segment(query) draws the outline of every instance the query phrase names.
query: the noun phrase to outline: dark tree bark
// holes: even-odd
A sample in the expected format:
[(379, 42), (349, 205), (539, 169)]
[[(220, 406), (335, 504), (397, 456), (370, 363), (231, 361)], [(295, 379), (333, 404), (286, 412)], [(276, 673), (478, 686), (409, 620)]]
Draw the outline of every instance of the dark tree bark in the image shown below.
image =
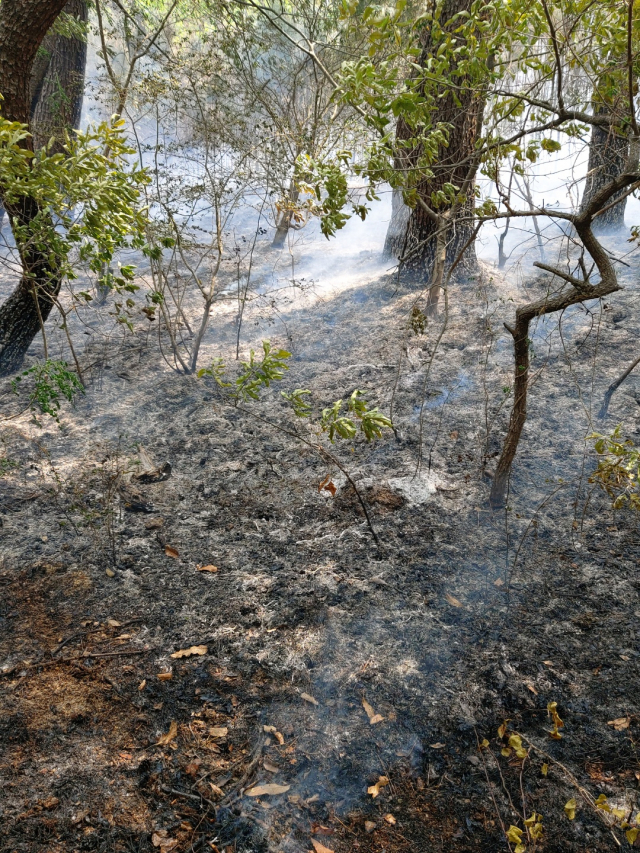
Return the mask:
[[(53, 150), (61, 150), (61, 141), (65, 131), (77, 129), (80, 122), (83, 100), (87, 50), (86, 41), (49, 32), (37, 54), (32, 73), (30, 92), (31, 100), (31, 129), (34, 139), (34, 148), (43, 147), (53, 136), (57, 142)], [(84, 0), (68, 0), (63, 11), (85, 24), (89, 15)]]
[[(623, 173), (628, 156), (629, 142), (627, 137), (616, 134), (613, 128), (600, 127), (593, 125), (589, 150), (588, 170), (582, 200), (582, 208), (588, 205), (596, 193), (613, 180)], [(624, 191), (617, 195), (622, 197), (620, 201), (594, 220), (593, 229), (596, 233), (617, 230), (624, 227), (624, 218), (627, 198)]]
[[(469, 159), (473, 154), (481, 127), (484, 104), (484, 93), (476, 87), (465, 85), (464, 77), (457, 80), (459, 87), (456, 99), (450, 92), (438, 101), (439, 105), (432, 118), (433, 123), (444, 122), (450, 124), (449, 145), (440, 149), (436, 163), (432, 168), (434, 176), (419, 182), (416, 189), (419, 197), (431, 208), (431, 194), (441, 190), (447, 182), (461, 188), (468, 181), (470, 169)], [(417, 204), (410, 214), (405, 233), (400, 241), (397, 234), (397, 219), (392, 218), (385, 246), (388, 252), (400, 260), (401, 269), (420, 282), (429, 281), (436, 254), (436, 234), (438, 226), (421, 205)], [(446, 266), (450, 266), (472, 236), (474, 228), (473, 221), (474, 199), (471, 187), (467, 194), (467, 199), (452, 218), (446, 236)], [(470, 11), (472, 0), (444, 0), (440, 19), (446, 23), (457, 13)], [(408, 150), (399, 147), (398, 168), (412, 168), (421, 154), (420, 148)], [(419, 64), (424, 66), (437, 47), (429, 30), (424, 37)], [(472, 240), (458, 269), (469, 272), (476, 266), (475, 250)], [(415, 131), (400, 117), (396, 130), (396, 139), (400, 142), (415, 137)]]
[[(66, 4), (66, 0), (3, 0), (0, 4), (0, 91), (4, 98), (1, 106), (2, 114), (9, 120), (29, 125), (31, 104), (30, 89), (31, 73), (37, 52), (51, 26)], [(0, 376), (18, 370), (30, 345), (49, 315), (60, 288), (60, 280), (55, 263), (50, 261), (47, 253), (31, 243), (17, 242), (23, 269), (19, 286), (0, 309)], [(36, 202), (26, 196), (17, 203), (3, 203), (11, 222), (28, 228), (40, 211)], [(26, 139), (24, 144), (31, 149), (33, 140)]]

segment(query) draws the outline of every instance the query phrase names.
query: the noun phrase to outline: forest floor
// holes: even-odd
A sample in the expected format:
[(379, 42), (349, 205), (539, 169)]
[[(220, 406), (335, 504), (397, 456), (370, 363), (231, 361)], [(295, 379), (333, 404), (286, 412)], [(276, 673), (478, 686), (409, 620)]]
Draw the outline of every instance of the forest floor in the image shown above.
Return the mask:
[[(352, 490), (331, 463), (260, 417), (292, 427), (278, 388), (243, 412), (226, 403), (212, 380), (176, 375), (159, 357), (156, 344), (140, 329), (109, 350), (93, 340), (82, 354), (87, 393), (63, 411), (61, 428), (47, 418), (39, 428), (27, 412), (2, 423), (0, 614), (0, 851), (115, 851), (287, 853), (515, 850), (517, 833), (507, 846), (503, 830), (519, 826), (527, 851), (586, 853), (630, 848), (621, 824), (640, 808), (640, 689), (640, 543), (637, 515), (612, 511), (606, 498), (587, 481), (594, 464), (587, 433), (608, 384), (636, 354), (640, 330), (640, 292), (635, 271), (625, 268), (622, 290), (592, 313), (581, 307), (538, 327), (533, 339), (535, 380), (506, 510), (492, 514), (487, 502), (491, 474), (508, 419), (512, 350), (502, 323), (513, 316), (514, 302), (542, 295), (544, 279), (505, 277), (487, 269), (473, 282), (451, 288), (449, 320), (422, 391), (442, 316), (419, 337), (406, 332), (416, 292), (390, 275), (371, 275), (366, 254), (351, 286), (279, 307), (281, 322), (264, 331), (260, 316), (246, 316), (255, 347), (264, 336), (294, 353), (283, 388), (311, 388), (318, 406), (360, 389), (386, 412), (393, 393), (396, 430), (370, 446), (360, 440), (332, 449), (366, 497), (380, 544), (376, 547)], [(628, 436), (640, 440), (640, 378), (631, 377), (614, 397), (606, 429), (622, 421)], [(233, 365), (235, 328), (232, 310), (215, 318), (201, 364), (215, 354)], [(133, 489), (131, 474), (170, 461), (170, 478)], [(541, 839), (527, 840), (524, 819), (541, 814)], [(2, 414), (15, 416), (19, 404), (6, 383)], [(564, 724), (555, 740), (547, 704), (555, 702)], [(503, 753), (512, 735), (520, 736), (527, 757)], [(602, 793), (617, 814), (593, 805)], [(318, 488), (329, 476), (337, 491)]]

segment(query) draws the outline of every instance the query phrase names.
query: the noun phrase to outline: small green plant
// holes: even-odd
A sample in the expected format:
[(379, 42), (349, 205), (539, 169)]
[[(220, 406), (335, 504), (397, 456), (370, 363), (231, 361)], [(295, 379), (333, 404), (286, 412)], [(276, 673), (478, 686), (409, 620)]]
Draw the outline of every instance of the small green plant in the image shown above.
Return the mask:
[(594, 441), (594, 448), (598, 456), (598, 466), (589, 478), (589, 482), (598, 484), (612, 500), (613, 508), (618, 509), (626, 505), (636, 510), (640, 510), (640, 490), (639, 486), (640, 468), (640, 451), (631, 440), (623, 437), (621, 425), (618, 425), (610, 435), (594, 433), (588, 437)]
[(60, 421), (59, 415), (62, 398), (72, 403), (78, 393), (84, 393), (84, 389), (78, 376), (68, 368), (68, 364), (63, 361), (49, 359), (36, 364), (24, 371), (11, 382), (14, 393), (19, 393), (19, 384), (26, 378), (32, 378), (33, 385), (29, 393), (28, 404), (34, 414), (34, 419), (38, 425), (42, 425), (38, 420), (35, 413), (38, 411), (43, 414), (49, 414), (59, 425)]
[(6, 457), (2, 457), (0, 460), (0, 477), (6, 476), (8, 474), (12, 471), (19, 467), (17, 462)]
[[(231, 389), (227, 392), (235, 403), (259, 399), (261, 390), (282, 379), (289, 368), (287, 362), (292, 354), (283, 349), (273, 350), (269, 341), (263, 341), (263, 358), (257, 361), (255, 351), (251, 349), (249, 361), (242, 363), (242, 371), (235, 381), (228, 381), (225, 377), (225, 365), (221, 359), (216, 359), (209, 368), (198, 370), (198, 377), (212, 376), (221, 389)], [(391, 421), (376, 408), (369, 408), (361, 390), (355, 390), (346, 403), (347, 413), (342, 415), (344, 400), (339, 400), (323, 410), (317, 425), (321, 431), (327, 435), (331, 444), (335, 443), (336, 438), (353, 439), (359, 430), (368, 442), (381, 437), (383, 429), (392, 427)], [(297, 389), (291, 392), (281, 392), (283, 398), (289, 402), (296, 417), (312, 419), (313, 409), (307, 399), (312, 393), (306, 389)]]

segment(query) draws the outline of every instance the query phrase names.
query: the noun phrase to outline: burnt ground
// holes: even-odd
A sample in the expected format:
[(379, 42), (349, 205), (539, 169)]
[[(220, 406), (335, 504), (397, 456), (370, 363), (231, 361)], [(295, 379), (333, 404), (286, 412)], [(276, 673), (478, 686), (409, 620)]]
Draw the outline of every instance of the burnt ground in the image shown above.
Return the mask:
[[(294, 358), (283, 388), (311, 387), (318, 407), (360, 388), (386, 411), (393, 393), (397, 432), (370, 446), (360, 440), (333, 449), (367, 498), (381, 547), (374, 543), (353, 492), (333, 464), (278, 429), (225, 403), (213, 381), (179, 376), (168, 369), (142, 328), (109, 350), (92, 339), (83, 354), (87, 393), (63, 411), (61, 429), (49, 418), (37, 426), (5, 385), (1, 493), (0, 701), (1, 851), (217, 851), (227, 853), (319, 851), (507, 851), (504, 830), (540, 813), (543, 830), (540, 839), (522, 837), (527, 850), (582, 853), (630, 848), (622, 824), (639, 811), (639, 540), (637, 515), (612, 510), (606, 498), (587, 481), (594, 464), (586, 436), (607, 384), (636, 354), (640, 317), (635, 274), (628, 270), (624, 290), (591, 312), (583, 307), (537, 329), (529, 416), (504, 513), (492, 513), (487, 506), (490, 476), (508, 418), (511, 348), (502, 327), (516, 301), (541, 294), (544, 280), (510, 283), (490, 273), (452, 290), (449, 322), (426, 382), (422, 450), (419, 437), (420, 405), (437, 324), (420, 337), (405, 334), (415, 291), (383, 274), (304, 306), (286, 306), (285, 322), (264, 334), (260, 315), (251, 333), (290, 348)], [(606, 429), (622, 421), (627, 435), (638, 440), (640, 382), (631, 377), (614, 397)], [(209, 351), (233, 359), (233, 318), (225, 315), (213, 327)], [(261, 417), (292, 426), (277, 390), (249, 408)], [(133, 485), (132, 473), (170, 461), (173, 474), (164, 482)], [(514, 733), (522, 737), (526, 757), (501, 753)], [(552, 739), (551, 701), (565, 724)], [(593, 806), (602, 793), (618, 814)], [(282, 787), (259, 797), (251, 789), (268, 784)], [(194, 646), (205, 646), (187, 658), (170, 655)], [(564, 805), (574, 798), (577, 812), (570, 821)], [(329, 475), (338, 492), (317, 488)], [(383, 776), (378, 797), (366, 792)]]

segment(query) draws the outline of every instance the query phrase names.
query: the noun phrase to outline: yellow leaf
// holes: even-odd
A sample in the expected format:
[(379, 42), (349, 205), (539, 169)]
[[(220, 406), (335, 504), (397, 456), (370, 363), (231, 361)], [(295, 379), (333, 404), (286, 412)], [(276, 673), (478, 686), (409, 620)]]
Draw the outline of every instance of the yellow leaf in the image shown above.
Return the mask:
[(626, 831), (625, 835), (630, 845), (634, 844), (640, 832), (640, 829), (634, 827)]
[(486, 749), (490, 744), (489, 742), (486, 738), (481, 742), (480, 747)]
[(380, 776), (378, 780), (375, 784), (371, 786), (367, 789), (367, 793), (371, 795), (375, 799), (380, 793), (381, 789), (388, 785), (389, 781), (388, 777), (384, 776)]
[(171, 658), (180, 658), (189, 657), (193, 655), (204, 655), (208, 653), (208, 647), (203, 645), (193, 646), (189, 648), (180, 650), (172, 654), (171, 653)]
[(170, 728), (168, 733), (160, 737), (156, 745), (160, 745), (163, 746), (167, 745), (177, 737), (178, 729), (176, 721), (171, 721)]
[(576, 812), (577, 806), (575, 798), (571, 798), (565, 805), (564, 808), (566, 814), (569, 820), (574, 820), (576, 816)]
[(445, 598), (449, 604), (457, 608), (462, 608), (463, 604), (456, 598), (449, 593), (445, 593)]
[(546, 777), (548, 773), (549, 766), (547, 763), (543, 763), (541, 769), (541, 771), (542, 775)]
[(514, 853), (525, 853), (527, 847), (523, 844), (518, 844), (514, 849)]
[(515, 844), (521, 843), (522, 839), (523, 830), (518, 827), (511, 824), (506, 834), (508, 841)]
[(509, 747), (505, 747), (501, 750), (501, 754), (505, 757), (509, 757), (511, 755), (512, 751)]
[(507, 729), (508, 720), (505, 720), (500, 726), (497, 733), (499, 738), (503, 738), (505, 736)]
[(282, 785), (274, 783), (266, 783), (268, 784), (259, 785), (254, 787), (249, 790), (245, 791), (245, 795), (251, 797), (265, 796), (278, 795), (286, 792), (290, 789), (290, 785)]

